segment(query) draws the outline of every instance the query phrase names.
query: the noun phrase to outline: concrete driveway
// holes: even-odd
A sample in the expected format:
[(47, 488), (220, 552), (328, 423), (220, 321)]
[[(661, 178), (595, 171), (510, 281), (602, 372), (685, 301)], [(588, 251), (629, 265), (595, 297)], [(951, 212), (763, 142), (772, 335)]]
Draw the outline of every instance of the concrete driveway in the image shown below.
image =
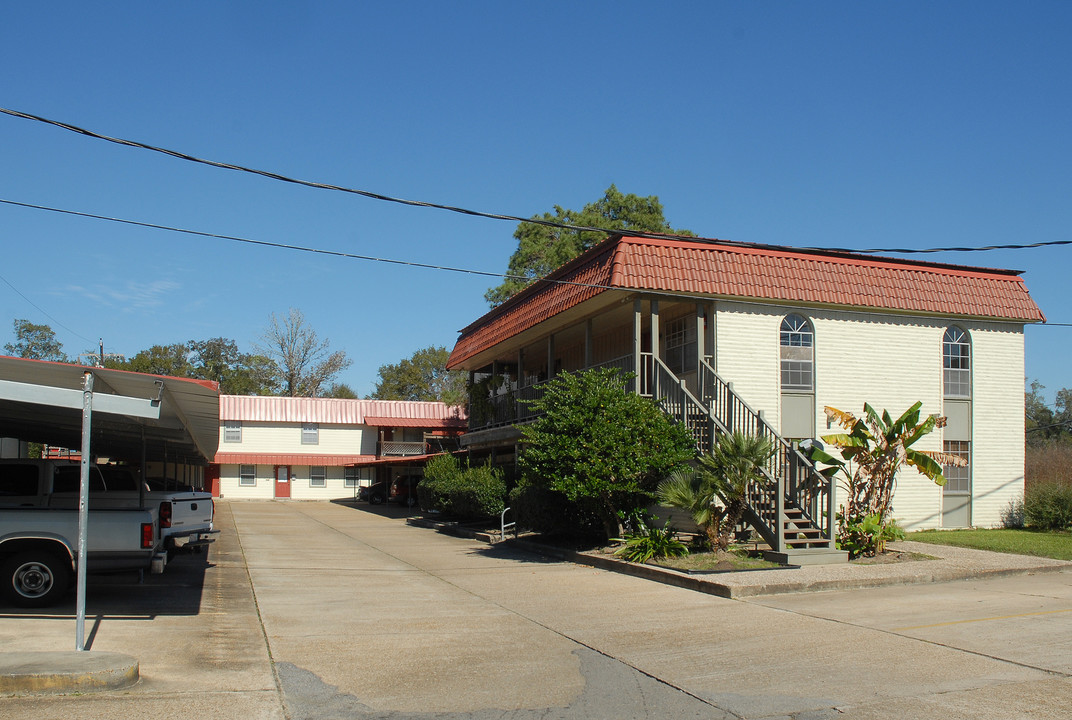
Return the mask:
[[(66, 718), (166, 715), (205, 718), (732, 718), (1066, 718), (1072, 694), (1072, 572), (1055, 572), (992, 580), (729, 600), (407, 526), (394, 510), (323, 503), (219, 501), (217, 521), (223, 531), (208, 560), (185, 556), (139, 586), (131, 578), (95, 582), (88, 596), (93, 649), (127, 653), (140, 659), (142, 681), (128, 691), (76, 696), (0, 698), (0, 717)], [(0, 651), (71, 649), (75, 639), (71, 607), (45, 615), (0, 608)]]

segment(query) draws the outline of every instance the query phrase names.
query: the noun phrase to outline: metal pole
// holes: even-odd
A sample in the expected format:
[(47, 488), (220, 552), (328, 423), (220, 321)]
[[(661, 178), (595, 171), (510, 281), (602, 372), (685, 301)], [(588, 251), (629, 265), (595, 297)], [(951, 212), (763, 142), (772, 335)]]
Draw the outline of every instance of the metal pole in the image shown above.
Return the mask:
[(87, 558), (89, 467), (91, 446), (91, 427), (94, 375), (88, 371), (83, 374), (83, 408), (79, 508), (79, 529), (77, 557), (76, 636), (76, 651), (85, 651), (85, 641), (86, 562)]

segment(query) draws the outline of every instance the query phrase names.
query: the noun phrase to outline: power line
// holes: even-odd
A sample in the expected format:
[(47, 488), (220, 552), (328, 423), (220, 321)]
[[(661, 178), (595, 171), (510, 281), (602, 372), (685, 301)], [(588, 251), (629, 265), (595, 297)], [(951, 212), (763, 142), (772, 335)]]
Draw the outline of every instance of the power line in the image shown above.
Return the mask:
[(550, 280), (506, 273), (500, 273), (371, 256), (333, 250), (261, 240), (194, 230), (52, 207), (16, 201), (0, 198), (0, 203), (28, 208), (148, 228), (274, 248), (299, 251), (351, 259), (370, 261), (489, 277), (574, 286), (597, 289), (616, 289), (611, 286), (562, 280)]
[[(620, 232), (597, 227), (572, 225), (536, 218), (523, 218), (519, 216), (483, 212), (449, 205), (399, 198), (373, 192), (331, 184), (298, 179), (269, 171), (255, 169), (244, 166), (201, 158), (181, 152), (126, 139), (109, 136), (70, 124), (27, 113), (0, 107), (0, 112), (15, 117), (32, 120), (64, 129), (75, 133), (125, 146), (148, 150), (195, 163), (257, 175), (285, 182), (313, 188), (331, 190), (353, 194), (372, 199), (411, 206), (438, 209), (483, 218), (541, 225), (563, 229), (609, 233)], [(680, 236), (668, 234), (650, 233), (635, 233), (646, 237), (663, 238), (675, 238)]]
[[(542, 278), (533, 278), (526, 276), (438, 265), (413, 261), (400, 260), (284, 243), (261, 240), (195, 230), (77, 211), (21, 202), (0, 198), (0, 203), (15, 206), (141, 227), (260, 246), (318, 254), (342, 258), (384, 263), (487, 277), (519, 280), (530, 283), (541, 283), (549, 285), (563, 285), (602, 290), (621, 289), (609, 285)], [(1042, 325), (1072, 327), (1072, 323), (1055, 323), (1047, 322)], [(9, 281), (4, 281), (25, 298)]]
[[(278, 173), (198, 157), (185, 153), (140, 142), (106, 135), (74, 125), (11, 109), (0, 107), (0, 113), (14, 117), (39, 122), (92, 138), (130, 147), (152, 151), (190, 162), (256, 175), (292, 184), (353, 194), (371, 199), (417, 207), (436, 209), (482, 218), (538, 225), (560, 229), (615, 234), (625, 232), (631, 236), (659, 239), (685, 239), (705, 243), (763, 247), (755, 244), (686, 236), (638, 231), (627, 231), (557, 222), (536, 217), (525, 218), (520, 216), (485, 212), (459, 207), (423, 201), (404, 199), (364, 190), (294, 178)], [(1072, 240), (1057, 240), (1033, 243), (992, 245), (979, 247), (899, 248), (878, 248), (858, 249), (819, 247), (800, 247), (799, 250), (869, 254), (879, 253), (920, 254), (944, 252), (981, 252), (997, 250), (1015, 250), (1067, 245), (1072, 245)]]
[(54, 317), (31, 300), (14, 285), (4, 277), (0, 275), (0, 279), (29, 304), (66, 331), (87, 342), (93, 343), (92, 340), (67, 327)]

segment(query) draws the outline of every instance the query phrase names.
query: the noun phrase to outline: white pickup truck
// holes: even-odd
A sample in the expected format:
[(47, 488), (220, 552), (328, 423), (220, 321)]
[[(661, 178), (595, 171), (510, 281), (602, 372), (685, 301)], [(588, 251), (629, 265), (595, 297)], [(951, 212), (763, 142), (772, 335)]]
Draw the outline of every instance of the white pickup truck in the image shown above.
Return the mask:
[[(170, 558), (181, 549), (202, 550), (214, 541), (214, 537), (219, 531), (213, 528), (214, 502), (211, 493), (180, 488), (172, 485), (172, 489), (153, 489), (168, 487), (167, 481), (150, 478), (140, 490), (136, 469), (124, 465), (91, 465), (89, 508), (106, 508), (153, 507), (158, 509), (161, 540)], [(41, 462), (53, 464), (53, 490), (50, 500), (51, 507), (77, 507), (80, 469), (78, 463), (47, 461)]]
[[(52, 603), (63, 593), (69, 583), (77, 548), (80, 463), (68, 461), (25, 459), (0, 461), (0, 592), (17, 605), (36, 606)], [(87, 539), (87, 572), (146, 569), (162, 573), (167, 558), (183, 546), (200, 550), (213, 541), (213, 501), (209, 492), (140, 490), (134, 470), (122, 466), (91, 465), (89, 476), (89, 535)]]
[[(36, 461), (20, 461), (0, 460), (0, 594), (11, 603), (26, 607), (41, 607), (58, 601), (67, 590), (76, 570), (78, 527), (78, 507), (50, 507), (48, 494), (42, 494), (43, 477), (54, 468)], [(149, 508), (89, 509), (87, 532), (87, 572), (162, 569), (163, 563), (153, 561), (163, 557), (157, 510)]]

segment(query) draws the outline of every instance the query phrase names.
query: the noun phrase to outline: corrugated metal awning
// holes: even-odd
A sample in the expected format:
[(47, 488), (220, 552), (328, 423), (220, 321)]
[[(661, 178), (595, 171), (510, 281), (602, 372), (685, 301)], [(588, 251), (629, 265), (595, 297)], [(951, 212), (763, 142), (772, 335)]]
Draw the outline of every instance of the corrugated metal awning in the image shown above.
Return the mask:
[(439, 419), (419, 418), (381, 417), (365, 416), (365, 425), (380, 427), (415, 428), (427, 428), (432, 429), (449, 428), (466, 429), (468, 420), (461, 418), (445, 418)]
[(330, 455), (296, 454), (220, 452), (216, 454), (213, 462), (217, 464), (288, 465), (335, 466), (342, 466), (366, 464), (377, 459), (375, 455)]
[[(94, 415), (92, 423), (92, 454), (130, 460), (140, 460), (143, 450), (149, 460), (182, 460), (206, 462), (216, 453), (219, 437), (219, 388), (215, 382), (13, 357), (0, 357), (0, 378), (4, 388), (0, 393), (0, 436), (71, 448), (80, 448), (82, 443), (82, 408), (69, 406), (52, 398), (82, 392), (84, 375), (88, 372), (94, 375)], [(154, 417), (139, 416), (136, 412), (124, 414), (121, 403), (159, 407)]]

